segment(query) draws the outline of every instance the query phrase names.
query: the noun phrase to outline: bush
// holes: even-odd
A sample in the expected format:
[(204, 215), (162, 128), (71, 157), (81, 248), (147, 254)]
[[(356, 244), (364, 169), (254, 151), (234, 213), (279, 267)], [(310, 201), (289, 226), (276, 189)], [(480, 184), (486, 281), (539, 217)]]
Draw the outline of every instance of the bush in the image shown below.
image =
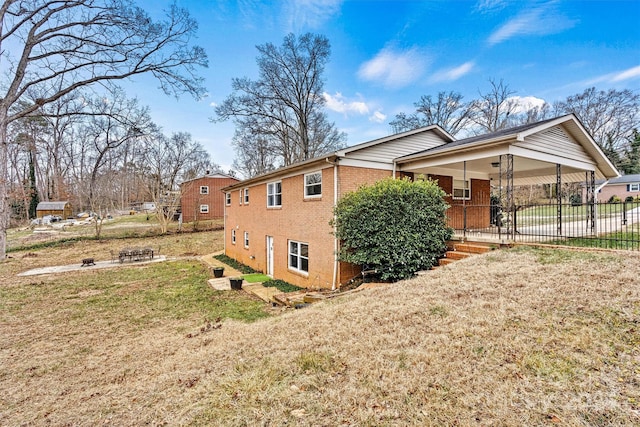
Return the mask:
[(342, 198), (334, 210), (336, 220), (331, 222), (336, 228), (336, 235), (342, 241), (339, 253), (339, 260), (377, 270), (381, 279), (394, 281), (410, 277), (417, 271), (431, 268), (446, 250), (446, 243), (453, 235), (452, 229), (447, 226), (445, 213), (448, 206), (444, 201), (445, 193), (433, 180), (420, 180), (413, 182), (407, 179), (398, 179), (388, 178), (370, 186), (364, 186)]
[(239, 271), (244, 274), (258, 273), (257, 271), (250, 267), (237, 261), (234, 259), (224, 254), (220, 254), (212, 257), (218, 260)]
[(625, 198), (625, 203), (630, 203), (634, 202), (634, 197), (630, 195)]
[(616, 195), (612, 195), (608, 201), (608, 203), (614, 204), (615, 203), (621, 203), (622, 201), (620, 197)]
[(582, 203), (582, 198), (581, 194), (574, 193), (569, 196), (569, 201), (572, 207), (573, 206), (580, 206)]
[(293, 285), (285, 281), (277, 279), (274, 279), (263, 282), (262, 285), (265, 287), (274, 287), (278, 289), (284, 293), (294, 292), (303, 289), (303, 288)]

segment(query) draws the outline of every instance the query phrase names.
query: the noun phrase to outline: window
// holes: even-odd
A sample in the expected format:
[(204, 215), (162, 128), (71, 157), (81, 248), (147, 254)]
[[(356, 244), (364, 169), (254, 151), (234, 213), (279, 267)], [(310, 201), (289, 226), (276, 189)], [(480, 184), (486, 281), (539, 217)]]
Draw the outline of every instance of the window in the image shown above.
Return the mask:
[(634, 183), (636, 184), (629, 184), (628, 189), (629, 192), (639, 192), (640, 190), (640, 184), (638, 183)]
[(230, 206), (231, 204), (231, 193), (226, 193), (226, 197), (225, 202), (227, 206)]
[(200, 205), (200, 213), (209, 213), (209, 205)]
[(200, 186), (200, 194), (209, 194), (209, 187), (207, 186)]
[(281, 181), (277, 182), (267, 183), (267, 207), (281, 207)]
[(241, 190), (239, 190), (239, 204), (243, 205), (243, 191)]
[(309, 269), (308, 266), (308, 244), (295, 241), (289, 241), (289, 262), (288, 264), (289, 268), (300, 272), (307, 273)]
[(320, 197), (322, 194), (322, 172), (314, 172), (316, 173), (304, 174), (304, 197)]
[(470, 200), (470, 180), (459, 180), (453, 179), (453, 199), (466, 200)]
[(249, 202), (249, 188), (245, 188), (244, 191), (244, 204), (248, 204)]
[(231, 231), (231, 243), (235, 245), (236, 243), (236, 231), (237, 230), (233, 229)]
[(248, 248), (249, 246), (249, 234), (246, 230), (244, 233), (244, 244), (245, 248)]

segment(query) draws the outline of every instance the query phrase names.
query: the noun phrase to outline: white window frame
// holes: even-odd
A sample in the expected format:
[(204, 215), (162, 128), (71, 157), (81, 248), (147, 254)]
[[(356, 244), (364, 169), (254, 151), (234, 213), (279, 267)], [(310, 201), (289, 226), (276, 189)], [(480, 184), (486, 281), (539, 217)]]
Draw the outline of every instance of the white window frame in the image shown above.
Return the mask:
[(629, 192), (640, 192), (640, 183), (631, 183), (633, 184), (629, 184)]
[[(322, 171), (316, 171), (308, 174), (304, 174), (304, 198), (317, 198), (322, 197)], [(307, 182), (307, 178), (312, 176), (316, 176), (317, 174), (321, 180), (319, 182), (310, 184)], [(320, 194), (309, 194), (309, 189), (316, 186), (320, 186)]]
[(230, 206), (231, 204), (231, 193), (227, 191), (225, 201), (226, 206)]
[[(267, 184), (267, 207), (269, 208), (282, 207), (282, 181), (275, 181)], [(276, 200), (277, 196), (279, 196), (280, 201), (277, 205)], [(280, 192), (276, 192), (278, 184), (280, 188)]]
[[(294, 271), (305, 275), (309, 275), (309, 247), (308, 243), (292, 240), (288, 240), (288, 268)], [(302, 255), (303, 246), (306, 246), (306, 256)], [(306, 270), (303, 269), (303, 260), (306, 260)], [(295, 265), (294, 263), (293, 260), (295, 260)]]
[(206, 195), (204, 194), (209, 194), (209, 186), (200, 186), (200, 194)]
[[(464, 180), (460, 179), (453, 179), (452, 188), (452, 198), (455, 200), (471, 200), (471, 179)], [(463, 196), (456, 196), (456, 190), (462, 191)], [(456, 188), (456, 183), (458, 185)]]
[(249, 233), (250, 232), (246, 231), (244, 233), (244, 247), (247, 248), (249, 247)]
[(231, 242), (234, 246), (236, 243), (236, 229), (232, 229), (231, 232)]
[(242, 205), (243, 203), (243, 190), (241, 189), (238, 191), (239, 195), (239, 204)]
[(207, 204), (201, 204), (200, 207), (200, 213), (207, 214), (205, 213), (209, 213), (209, 205)]
[(244, 204), (249, 204), (249, 188), (244, 188), (244, 192), (243, 190), (244, 196)]

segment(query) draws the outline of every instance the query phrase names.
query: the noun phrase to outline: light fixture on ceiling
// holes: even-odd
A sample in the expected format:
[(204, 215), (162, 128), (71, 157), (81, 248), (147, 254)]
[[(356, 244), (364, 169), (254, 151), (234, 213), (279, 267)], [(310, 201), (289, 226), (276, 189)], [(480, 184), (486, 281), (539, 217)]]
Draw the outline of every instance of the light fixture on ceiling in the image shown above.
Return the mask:
[(500, 167), (500, 162), (492, 162), (491, 165), (493, 168), (497, 168)]

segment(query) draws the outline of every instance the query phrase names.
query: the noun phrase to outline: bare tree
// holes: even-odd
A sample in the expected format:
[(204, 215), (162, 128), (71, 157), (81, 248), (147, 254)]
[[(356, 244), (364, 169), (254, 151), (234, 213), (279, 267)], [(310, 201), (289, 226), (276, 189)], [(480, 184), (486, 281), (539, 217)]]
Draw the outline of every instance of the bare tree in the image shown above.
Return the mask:
[(491, 78), (489, 81), (491, 87), (489, 91), (484, 93), (480, 92), (480, 98), (473, 102), (471, 121), (474, 125), (471, 129), (473, 133), (478, 134), (495, 132), (509, 127), (514, 124), (514, 120), (519, 121), (514, 117), (518, 107), (518, 101), (512, 96), (515, 92), (511, 91), (509, 87), (502, 79), (498, 82)]
[[(257, 60), (260, 76), (258, 80), (254, 81), (248, 78), (236, 78), (232, 80), (233, 93), (216, 109), (217, 120), (227, 120), (233, 117), (240, 134), (247, 135), (249, 128), (257, 141), (271, 144), (282, 166), (311, 158), (336, 148), (342, 144), (345, 138), (344, 134), (335, 131), (333, 124), (328, 122), (325, 114), (322, 110), (324, 104), (322, 75), (330, 54), (329, 40), (322, 36), (308, 33), (296, 38), (292, 33), (286, 36), (281, 48), (269, 43), (257, 47), (259, 54)], [(244, 150), (244, 145), (236, 144), (236, 150)]]
[(408, 115), (401, 113), (397, 114), (395, 118), (390, 124), (394, 132), (397, 133), (430, 125), (437, 124), (449, 133), (454, 136), (464, 129), (469, 124), (473, 110), (474, 103), (465, 103), (462, 101), (463, 97), (460, 93), (452, 91), (448, 92), (439, 92), (435, 100), (429, 95), (423, 95), (418, 102), (414, 103), (416, 111)]
[(208, 154), (201, 144), (191, 139), (191, 135), (186, 132), (178, 132), (168, 138), (160, 134), (156, 134), (151, 138), (147, 138), (145, 143), (146, 147), (143, 153), (146, 172), (146, 193), (156, 205), (156, 215), (163, 233), (167, 232), (168, 226), (179, 206), (179, 183), (183, 180), (199, 175), (203, 175), (207, 170), (220, 170), (219, 166), (212, 163)]
[(593, 137), (606, 154), (613, 160), (619, 159), (632, 137), (634, 128), (637, 128), (640, 120), (640, 95), (627, 89), (620, 91), (612, 89), (605, 91), (598, 91), (594, 87), (587, 89), (582, 93), (570, 96), (564, 101), (556, 103), (554, 107), (558, 114), (574, 113)]
[[(187, 11), (173, 4), (166, 13), (166, 21), (154, 23), (143, 10), (124, 0), (80, 0), (68, 1), (46, 0), (5, 0), (0, 5), (0, 60), (7, 73), (2, 77), (0, 99), (0, 259), (6, 258), (6, 231), (10, 214), (7, 195), (8, 144), (7, 131), (9, 123), (37, 112), (42, 107), (81, 88), (99, 83), (106, 84), (144, 73), (150, 73), (159, 80), (161, 87), (166, 93), (176, 95), (186, 92), (197, 96), (203, 92), (202, 79), (197, 77), (195, 66), (207, 66), (206, 55), (202, 48), (190, 46), (190, 39), (198, 27)], [(27, 100), (34, 92), (40, 95), (24, 108), (15, 108), (20, 100)]]

